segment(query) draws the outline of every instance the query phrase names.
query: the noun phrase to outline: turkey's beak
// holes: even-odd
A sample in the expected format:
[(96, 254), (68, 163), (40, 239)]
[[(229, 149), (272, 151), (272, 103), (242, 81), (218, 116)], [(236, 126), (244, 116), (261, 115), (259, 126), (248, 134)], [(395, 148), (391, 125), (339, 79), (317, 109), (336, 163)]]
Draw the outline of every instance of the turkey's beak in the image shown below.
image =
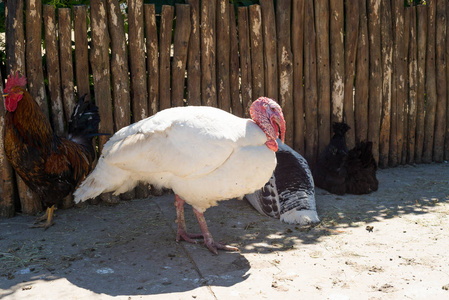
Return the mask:
[(5, 98), (10, 94), (2, 94), (3, 98)]

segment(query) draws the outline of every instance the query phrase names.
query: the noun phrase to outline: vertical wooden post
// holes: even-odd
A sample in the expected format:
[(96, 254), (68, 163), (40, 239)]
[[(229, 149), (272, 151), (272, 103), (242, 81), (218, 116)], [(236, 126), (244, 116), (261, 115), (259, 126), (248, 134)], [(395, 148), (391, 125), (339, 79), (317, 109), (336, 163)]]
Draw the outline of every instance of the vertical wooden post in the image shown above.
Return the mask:
[(171, 107), (170, 90), (170, 53), (172, 32), (174, 13), (174, 7), (172, 6), (163, 5), (162, 8), (161, 18), (160, 33), (159, 44), (160, 42), (160, 52), (159, 56), (160, 64), (159, 70), (160, 80), (159, 86), (160, 104), (160, 110), (166, 109)]
[(62, 135), (64, 132), (64, 114), (61, 93), (61, 80), (59, 60), (59, 54), (57, 42), (56, 19), (54, 6), (50, 5), (43, 5), (43, 13), (46, 51), (47, 71), (49, 84), (50, 96), (51, 116), (53, 129), (57, 135)]
[(240, 117), (244, 116), (243, 115), (243, 107), (240, 98), (240, 82), (240, 72), (238, 43), (236, 22), (234, 5), (231, 4), (229, 11), (230, 21), (230, 77), (231, 97), (232, 113)]
[(417, 109), (416, 128), (415, 155), (415, 163), (422, 163), (423, 144), (424, 140), (425, 108), (426, 78), (426, 57), (427, 35), (427, 6), (419, 6), (417, 9), (418, 16), (417, 33), (417, 41), (418, 61), (417, 65), (418, 69), (417, 77), (417, 101), (416, 105)]
[(293, 95), (292, 96), (293, 88), (293, 61), (291, 49), (291, 0), (277, 0), (276, 18), (277, 38), (278, 43), (277, 50), (279, 73), (279, 102), (282, 108), (286, 123), (286, 128), (285, 143), (293, 148), (294, 126), (294, 118)]
[[(14, 173), (12, 168), (5, 154), (4, 149), (4, 141), (3, 136), (0, 139), (0, 217), (13, 217), (15, 213), (15, 204), (14, 181)], [(0, 133), (4, 133), (4, 128), (5, 114), (6, 112), (5, 107), (2, 103), (0, 106)], [(0, 72), (0, 90), (4, 91), (3, 80)]]
[(143, 29), (144, 25), (143, 6), (143, 0), (128, 0), (128, 16), (129, 28), (128, 32), (129, 44), (131, 85), (131, 95), (133, 106), (133, 118), (134, 122), (142, 120), (148, 116), (147, 85), (146, 74), (146, 68), (144, 42), (144, 33)]
[(427, 36), (426, 73), (426, 105), (425, 128), (423, 147), (423, 152), (422, 163), (429, 163), (432, 161), (432, 157), (434, 140), (435, 116), (437, 99), (436, 76), (436, 57), (435, 52), (436, 38), (435, 40), (436, 32), (435, 18), (436, 16), (436, 0), (430, 0), (426, 3), (428, 7), (427, 22), (428, 27)]
[[(447, 102), (448, 100), (448, 105), (446, 109), (446, 128), (445, 137), (444, 154), (444, 158), (447, 162), (449, 159), (449, 91), (447, 91), (448, 93), (448, 97)], [(447, 81), (446, 85), (449, 84), (449, 66), (448, 62), (449, 56), (449, 36), (446, 36), (446, 77)], [(446, 25), (449, 26), (449, 24), (447, 20), (447, 17), (449, 17), (449, 4), (446, 4)], [(446, 27), (446, 33), (446, 35), (449, 31), (448, 27)]]
[(177, 20), (174, 37), (174, 51), (172, 69), (172, 93), (171, 97), (173, 106), (184, 106), (184, 98), (185, 76), (186, 67), (190, 34), (191, 27), (190, 24), (190, 6), (185, 4), (176, 4), (176, 20)]
[(305, 120), (306, 124), (305, 145), (305, 158), (308, 162), (311, 168), (315, 165), (317, 154), (318, 128), (317, 117), (317, 74), (316, 61), (317, 63), (316, 54), (316, 35), (314, 23), (313, 1), (306, 1), (305, 8), (305, 21), (304, 30), (305, 34), (304, 47), (304, 69), (305, 101)]
[(244, 117), (249, 117), (249, 109), (251, 105), (252, 101), (251, 72), (251, 60), (250, 49), (249, 32), (248, 7), (238, 7), (238, 19), (239, 41), (240, 57), (241, 79), (241, 89), (243, 109), (243, 113)]
[(278, 96), (279, 88), (278, 90), (279, 79), (278, 74), (277, 51), (277, 47), (276, 28), (275, 26), (276, 22), (275, 17), (274, 4), (272, 0), (261, 0), (260, 2), (262, 13), (263, 28), (264, 42), (264, 54), (265, 76), (265, 96), (266, 96), (275, 100), (278, 101)]
[(252, 75), (252, 100), (255, 100), (260, 97), (265, 95), (264, 76), (264, 60), (262, 23), (261, 9), (259, 5), (250, 5), (249, 8), (250, 36), (251, 59)]
[(356, 72), (355, 93), (355, 127), (356, 141), (358, 142), (366, 140), (368, 131), (368, 105), (369, 73), (369, 56), (368, 33), (368, 29), (366, 9), (366, 0), (358, 0), (359, 2), (360, 19), (359, 28), (359, 34), (357, 52)]
[(415, 153), (415, 138), (417, 114), (416, 108), (418, 85), (417, 75), (418, 70), (417, 63), (417, 47), (416, 24), (416, 7), (411, 7), (410, 10), (411, 11), (410, 18), (410, 45), (408, 53), (409, 59), (408, 73), (409, 83), (409, 103), (408, 126), (407, 153), (407, 163), (412, 164), (414, 163)]
[(382, 102), (382, 79), (381, 56), (381, 29), (380, 21), (381, 15), (380, 2), (375, 0), (369, 0), (368, 4), (369, 36), (370, 59), (369, 76), (369, 97), (368, 130), (368, 138), (373, 144), (373, 155), (377, 163), (379, 160), (379, 136), (381, 115), (380, 117)]
[[(101, 120), (99, 127), (99, 132), (109, 134), (113, 134), (113, 122), (112, 103), (110, 77), (109, 54), (109, 37), (107, 27), (107, 18), (105, 0), (91, 0), (91, 16), (92, 38), (92, 46), (90, 56), (90, 60), (92, 67), (94, 83), (95, 97), (95, 102), (98, 107)], [(99, 136), (99, 147), (101, 151), (104, 144), (109, 138), (109, 136)]]
[(186, 0), (186, 3), (190, 4), (191, 22), (191, 31), (189, 40), (187, 69), (187, 99), (188, 105), (194, 105), (196, 106), (201, 105), (201, 66), (200, 59), (201, 61), (200, 42), (200, 7), (199, 0)]
[(347, 18), (346, 23), (345, 54), (345, 78), (344, 89), (345, 87), (344, 96), (344, 118), (347, 125), (351, 128), (346, 135), (346, 140), (348, 148), (353, 148), (355, 145), (355, 125), (354, 102), (354, 80), (356, 65), (356, 59), (359, 30), (359, 6), (358, 1), (346, 1), (345, 8), (346, 6), (346, 14)]
[(436, 9), (436, 54), (436, 75), (437, 99), (435, 125), (433, 160), (436, 162), (443, 162), (444, 156), (444, 144), (446, 129), (447, 89), (446, 72), (446, 0), (437, 0)]
[(229, 20), (229, 0), (218, 0), (217, 7), (217, 29), (216, 33), (217, 49), (217, 95), (218, 107), (228, 112), (230, 111), (231, 104), (230, 93), (229, 71), (230, 55), (230, 43)]
[[(25, 74), (25, 41), (23, 23), (23, 0), (16, 1), (8, 1), (6, 4), (6, 34), (5, 39), (6, 47), (6, 63), (7, 73), (10, 74), (13, 72), (20, 72), (21, 75)], [(28, 188), (20, 177), (16, 176), (17, 183), (22, 213), (27, 214), (34, 214), (42, 210), (42, 205), (40, 200), (37, 195)], [(4, 174), (8, 177), (8, 174)]]
[(28, 90), (29, 92), (48, 118), (50, 117), (49, 112), (45, 85), (44, 80), (42, 57), (42, 7), (41, 0), (26, 0), (26, 49), (27, 71), (26, 73), (28, 85)]
[(124, 127), (129, 125), (131, 121), (130, 102), (130, 86), (129, 81), (127, 52), (125, 32), (124, 22), (118, 0), (108, 0), (107, 3), (109, 32), (111, 37), (111, 67), (112, 89), (112, 95), (114, 106), (114, 116), (115, 130), (119, 130)]
[(60, 8), (58, 11), (59, 46), (60, 51), (61, 85), (62, 97), (66, 123), (70, 120), (75, 104), (74, 77), (73, 68), (72, 45), (72, 40), (71, 36), (72, 32), (71, 9), (69, 8)]
[(402, 77), (404, 77), (404, 88), (401, 92), (401, 97), (400, 110), (401, 114), (402, 136), (402, 141), (401, 164), (407, 164), (408, 132), (408, 88), (409, 90), (408, 81), (408, 53), (410, 37), (410, 20), (411, 10), (407, 8), (403, 10), (404, 21), (404, 37), (402, 49), (402, 56), (403, 58), (401, 62), (403, 70)]
[(201, 1), (201, 71), (202, 105), (217, 107), (216, 75), (216, 30), (215, 26), (216, 14), (216, 0), (211, 0), (207, 1)]
[(381, 37), (382, 75), (382, 110), (381, 119), (380, 138), (379, 161), (379, 166), (383, 168), (387, 167), (389, 162), (390, 134), (391, 111), (392, 91), (392, 87), (393, 65), (392, 61), (393, 57), (393, 38), (391, 12), (391, 0), (382, 0), (381, 5)]
[(159, 109), (159, 76), (158, 39), (156, 23), (155, 8), (155, 4), (144, 4), (145, 23), (146, 43), (147, 55), (148, 89), (148, 99), (149, 114), (152, 115), (156, 113)]
[(87, 31), (87, 5), (77, 5), (73, 6), (74, 20), (75, 49), (75, 70), (77, 87), (77, 91), (79, 96), (87, 95), (85, 100), (87, 101), (90, 100), (89, 66), (88, 44)]
[(344, 51), (344, 1), (338, 0), (330, 0), (330, 49), (331, 67), (330, 71), (331, 85), (331, 100), (332, 106), (331, 123), (343, 121), (344, 88), (344, 76), (345, 72)]
[(295, 126), (294, 131), (294, 149), (302, 155), (305, 155), (304, 140), (305, 129), (304, 110), (304, 91), (303, 78), (304, 73), (303, 69), (304, 65), (304, 1), (298, 0), (294, 0), (292, 10), (292, 43), (293, 65), (293, 92), (294, 114), (294, 122)]
[(321, 153), (330, 141), (331, 128), (330, 123), (331, 118), (330, 107), (330, 69), (329, 46), (329, 7), (328, 0), (315, 0), (315, 21), (317, 41), (317, 69), (318, 91), (318, 152)]

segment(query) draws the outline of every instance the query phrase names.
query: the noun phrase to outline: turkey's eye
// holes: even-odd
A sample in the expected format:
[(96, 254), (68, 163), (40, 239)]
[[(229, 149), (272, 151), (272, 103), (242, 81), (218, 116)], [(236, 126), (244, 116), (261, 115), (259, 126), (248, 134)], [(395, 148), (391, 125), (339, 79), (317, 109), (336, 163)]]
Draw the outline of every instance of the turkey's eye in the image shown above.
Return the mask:
[(272, 112), (275, 112), (277, 110), (273, 107), (270, 107)]

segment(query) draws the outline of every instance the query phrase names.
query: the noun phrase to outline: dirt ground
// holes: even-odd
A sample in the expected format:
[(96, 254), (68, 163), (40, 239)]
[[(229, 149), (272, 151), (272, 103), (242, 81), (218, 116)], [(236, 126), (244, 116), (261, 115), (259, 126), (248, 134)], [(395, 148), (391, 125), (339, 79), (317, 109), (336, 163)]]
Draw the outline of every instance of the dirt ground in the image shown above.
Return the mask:
[[(379, 190), (373, 194), (361, 196), (335, 196), (317, 188), (317, 210), (322, 221), (318, 226), (304, 227), (284, 224), (260, 215), (244, 201), (230, 200), (210, 209), (205, 214), (214, 238), (239, 247), (240, 252), (221, 252), (216, 257), (201, 244), (175, 243), (174, 198), (172, 194), (121, 203), (115, 206), (92, 205), (57, 211), (56, 225), (45, 231), (28, 228), (34, 217), (22, 216), (0, 220), (0, 298), (5, 299), (211, 299), (281, 299), (433, 299), (449, 299), (449, 164), (433, 164), (401, 167), (378, 171)], [(186, 208), (187, 227), (193, 232), (200, 230), (191, 209)]]

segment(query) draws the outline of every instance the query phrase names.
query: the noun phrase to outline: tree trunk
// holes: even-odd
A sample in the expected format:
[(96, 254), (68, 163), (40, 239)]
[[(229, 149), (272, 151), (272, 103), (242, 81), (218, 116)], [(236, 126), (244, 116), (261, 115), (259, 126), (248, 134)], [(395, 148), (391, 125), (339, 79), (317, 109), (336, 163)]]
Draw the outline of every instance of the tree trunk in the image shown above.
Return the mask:
[(230, 43), (229, 20), (229, 0), (218, 0), (217, 11), (217, 35), (216, 39), (217, 43), (217, 95), (218, 107), (225, 111), (230, 112), (231, 105), (230, 94), (229, 69), (230, 63)]
[(190, 4), (191, 22), (191, 31), (189, 40), (187, 70), (187, 101), (188, 105), (192, 105), (197, 106), (201, 105), (201, 63), (200, 40), (200, 7), (199, 0), (186, 0), (186, 3)]
[(174, 13), (174, 7), (172, 6), (163, 5), (162, 8), (159, 43), (160, 49), (159, 55), (160, 63), (159, 73), (160, 79), (159, 87), (160, 103), (160, 110), (166, 109), (171, 107), (170, 90), (170, 58), (171, 42), (172, 32)]
[(305, 131), (304, 108), (304, 86), (303, 81), (304, 73), (303, 69), (304, 65), (304, 1), (296, 0), (293, 1), (292, 16), (292, 43), (293, 65), (293, 90), (294, 116), (294, 149), (302, 155), (305, 155), (304, 137)]
[(177, 25), (175, 29), (174, 40), (174, 52), (172, 68), (172, 93), (171, 97), (173, 106), (184, 106), (184, 98), (185, 78), (188, 49), (191, 28), (190, 23), (190, 6), (183, 4), (176, 4), (176, 15)]
[(159, 74), (158, 39), (156, 23), (155, 8), (155, 4), (144, 4), (145, 22), (146, 43), (147, 55), (148, 89), (148, 99), (149, 114), (153, 115), (158, 112), (159, 108)]
[(277, 22), (276, 22), (278, 45), (277, 49), (278, 55), (279, 77), (279, 102), (282, 108), (286, 124), (285, 143), (293, 148), (294, 124), (293, 90), (293, 61), (291, 49), (291, 0), (277, 0), (276, 18)]

